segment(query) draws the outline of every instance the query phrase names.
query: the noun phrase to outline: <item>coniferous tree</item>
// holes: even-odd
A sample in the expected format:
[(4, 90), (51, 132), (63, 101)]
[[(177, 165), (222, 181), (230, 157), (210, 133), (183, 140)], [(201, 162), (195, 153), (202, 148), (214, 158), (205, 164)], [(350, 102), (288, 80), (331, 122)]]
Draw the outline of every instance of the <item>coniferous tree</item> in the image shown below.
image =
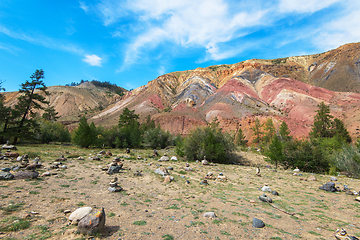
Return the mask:
[(263, 133), (261, 129), (262, 128), (262, 124), (260, 124), (260, 121), (257, 117), (255, 120), (255, 124), (253, 128), (252, 127), (254, 138), (254, 143), (260, 143), (262, 139)]
[(275, 128), (273, 122), (271, 118), (268, 118), (264, 125), (264, 133), (263, 140), (266, 144), (270, 143), (270, 142), (275, 134)]
[(26, 82), (22, 84), (18, 92), (23, 94), (18, 98), (18, 102), (15, 107), (16, 111), (20, 114), (20, 118), (16, 125), (15, 134), (14, 138), (13, 143), (16, 144), (20, 136), (30, 137), (35, 133), (39, 126), (33, 117), (35, 115), (33, 111), (35, 109), (43, 109), (42, 104), (48, 103), (45, 99), (45, 97), (34, 91), (39, 90), (44, 93), (47, 94), (46, 90), (47, 88), (42, 80), (44, 77), (44, 71), (41, 69), (34, 72), (30, 77), (31, 81), (26, 80)]
[(269, 148), (265, 151), (265, 155), (269, 158), (271, 163), (275, 163), (275, 167), (277, 168), (278, 164), (283, 162), (284, 160), (284, 152), (283, 154), (284, 148), (283, 143), (282, 143), (277, 135), (274, 135), (269, 145)]
[(75, 135), (73, 139), (73, 140), (77, 146), (88, 148), (92, 145), (96, 144), (96, 128), (93, 122), (92, 123), (91, 125), (88, 124), (86, 118), (84, 117), (83, 116), (80, 120), (79, 125), (75, 132)]
[(290, 131), (288, 127), (288, 126), (284, 120), (280, 126), (279, 131), (279, 133), (281, 141), (285, 142), (290, 140), (293, 138), (290, 135)]
[(317, 138), (328, 138), (333, 136), (331, 128), (332, 128), (332, 120), (333, 116), (331, 115), (330, 114), (330, 107), (323, 102), (321, 102), (318, 106), (317, 114), (316, 114), (314, 118), (314, 122), (312, 130), (310, 133), (310, 136), (316, 139)]
[(54, 106), (50, 106), (48, 107), (43, 111), (45, 111), (42, 116), (43, 119), (50, 121), (55, 121), (59, 118), (58, 113), (55, 109)]
[(245, 136), (241, 128), (239, 128), (236, 138), (236, 141), (237, 145), (244, 147), (245, 147), (246, 143)]

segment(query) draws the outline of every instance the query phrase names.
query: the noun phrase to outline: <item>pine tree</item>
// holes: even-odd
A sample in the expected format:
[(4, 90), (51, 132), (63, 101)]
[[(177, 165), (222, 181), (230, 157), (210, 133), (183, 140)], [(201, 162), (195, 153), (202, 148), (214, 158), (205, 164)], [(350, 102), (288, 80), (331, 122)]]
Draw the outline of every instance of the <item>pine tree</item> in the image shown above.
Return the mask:
[(34, 115), (33, 109), (43, 109), (42, 104), (48, 103), (45, 99), (45, 97), (34, 91), (39, 90), (44, 93), (48, 94), (46, 90), (47, 88), (42, 80), (44, 77), (44, 71), (41, 69), (34, 72), (30, 77), (31, 81), (26, 80), (26, 82), (22, 84), (18, 92), (23, 94), (18, 98), (18, 102), (15, 107), (16, 111), (20, 114), (20, 119), (17, 124), (16, 129), (16, 133), (12, 144), (16, 144), (20, 136), (30, 137), (39, 127), (39, 126), (33, 117)]
[(265, 155), (270, 159), (270, 162), (275, 163), (275, 167), (277, 168), (278, 164), (283, 162), (284, 158), (283, 148), (283, 143), (282, 143), (277, 135), (274, 135), (269, 145), (269, 146), (268, 150), (265, 151)]
[(262, 139), (263, 133), (261, 130), (262, 126), (262, 124), (260, 124), (260, 121), (257, 117), (255, 120), (255, 124), (253, 128), (252, 129), (254, 133), (252, 134), (255, 136), (254, 139), (254, 143), (260, 143)]
[(332, 120), (333, 116), (331, 115), (330, 114), (330, 107), (324, 104), (326, 103), (322, 102), (318, 105), (317, 115), (314, 118), (314, 122), (312, 130), (310, 133), (310, 136), (316, 139), (317, 138), (329, 138), (333, 136), (332, 130), (331, 130), (333, 123), (332, 125)]
[(286, 142), (292, 139), (292, 137), (290, 135), (290, 131), (288, 127), (288, 126), (284, 120), (280, 126), (279, 131), (279, 133), (281, 141)]
[(333, 135), (338, 137), (342, 140), (348, 143), (350, 143), (352, 141), (351, 137), (349, 133), (345, 127), (343, 123), (340, 119), (336, 118), (335, 118), (333, 122)]
[(241, 128), (239, 128), (236, 138), (236, 141), (237, 145), (244, 147), (245, 147), (246, 143), (245, 136)]
[(54, 106), (50, 106), (43, 111), (45, 111), (42, 116), (43, 119), (50, 121), (56, 121), (59, 117), (57, 116), (58, 114), (55, 109)]
[(89, 147), (92, 145), (96, 144), (96, 128), (93, 122), (89, 125), (85, 117), (82, 117), (80, 120), (79, 125), (76, 131), (75, 130), (75, 135), (73, 139), (74, 143), (79, 146), (82, 147), (88, 148)]
[(273, 122), (271, 118), (268, 118), (264, 125), (264, 135), (263, 140), (266, 144), (270, 142), (275, 134), (275, 128)]

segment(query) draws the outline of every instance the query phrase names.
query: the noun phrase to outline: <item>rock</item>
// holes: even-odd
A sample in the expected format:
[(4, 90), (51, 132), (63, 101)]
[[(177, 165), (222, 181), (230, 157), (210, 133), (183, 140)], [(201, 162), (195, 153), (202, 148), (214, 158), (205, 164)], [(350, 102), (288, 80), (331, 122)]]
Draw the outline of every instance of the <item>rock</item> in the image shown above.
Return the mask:
[(77, 160), (84, 160), (84, 158), (82, 157), (78, 157)]
[(19, 171), (15, 173), (14, 178), (15, 179), (33, 179), (38, 177), (39, 173), (35, 171)]
[(337, 181), (337, 178), (332, 176), (331, 175), (330, 181)]
[(296, 169), (292, 170), (295, 172), (300, 172), (300, 171), (296, 166)]
[(163, 156), (158, 160), (159, 162), (164, 161), (169, 161), (169, 157), (165, 155)]
[(188, 180), (185, 181), (186, 184), (190, 184), (190, 181)]
[(279, 196), (279, 193), (276, 191), (272, 191), (272, 194), (278, 196)]
[(172, 155), (171, 160), (176, 161), (178, 160), (176, 156), (173, 156)]
[(1, 171), (0, 174), (0, 180), (10, 180), (14, 178), (14, 175), (9, 172)]
[(5, 167), (5, 168), (0, 169), (5, 172), (10, 172), (11, 169), (9, 167)]
[(170, 175), (167, 169), (163, 167), (156, 169), (155, 172), (157, 174), (161, 174), (159, 175), (165, 176)]
[(121, 171), (122, 166), (118, 165), (114, 166), (110, 166), (108, 169), (107, 174), (111, 175), (115, 173), (119, 173), (120, 169)]
[(248, 201), (251, 203), (255, 203), (255, 201), (253, 200)]
[(261, 191), (266, 192), (272, 192), (271, 188), (268, 186), (266, 185), (262, 187), (261, 190)]
[(203, 217), (210, 218), (216, 218), (216, 214), (213, 212), (207, 212), (203, 214)]
[(109, 186), (108, 191), (113, 192), (120, 192), (122, 189), (123, 188), (118, 186), (116, 187), (110, 187)]
[(137, 171), (134, 172), (134, 176), (142, 176), (142, 171), (135, 170)]
[(203, 180), (199, 183), (202, 185), (208, 185), (208, 184), (207, 180)]
[(7, 157), (14, 158), (18, 158), (19, 156), (19, 154), (15, 152), (6, 152), (3, 154)]
[(173, 167), (169, 166), (168, 168), (167, 166), (167, 170), (173, 170)]
[(171, 180), (170, 176), (165, 176), (164, 182), (166, 183), (170, 183), (171, 181)]
[(356, 197), (355, 200), (360, 202), (360, 197)]
[(65, 161), (68, 159), (63, 156), (65, 155), (61, 155), (61, 157), (57, 158), (56, 161), (59, 162)]
[(202, 165), (209, 165), (209, 162), (206, 160), (202, 160), (201, 164), (202, 162)]
[(71, 212), (71, 210), (64, 210), (64, 214), (72, 213)]
[(319, 187), (319, 189), (327, 191), (335, 192), (337, 191), (335, 187), (335, 183), (331, 182), (329, 182), (323, 185), (324, 186)]
[(92, 211), (92, 208), (90, 207), (82, 207), (77, 209), (73, 212), (71, 214), (69, 217), (69, 222), (70, 220), (73, 225), (77, 225), (80, 220), (82, 219)]
[(18, 158), (15, 160), (19, 162), (22, 161), (23, 157), (22, 156), (18, 156), (20, 157), (16, 157)]
[(117, 186), (117, 182), (111, 182), (109, 183), (110, 187), (116, 187)]
[(48, 176), (52, 175), (51, 174), (50, 172), (45, 172), (41, 174), (41, 177)]
[(67, 166), (66, 165), (62, 165), (61, 168), (63, 169), (67, 169)]
[(189, 167), (185, 167), (184, 170), (187, 171), (193, 171), (193, 169)]
[(263, 228), (265, 225), (263, 221), (259, 219), (255, 218), (253, 218), (253, 227), (258, 228)]
[(101, 161), (100, 157), (95, 156), (90, 159), (94, 160)]
[(307, 180), (308, 181), (317, 181), (316, 177), (312, 175), (313, 176), (309, 176)]
[(4, 144), (2, 147), (2, 149), (11, 150), (17, 150), (16, 146), (12, 145)]
[(357, 237), (349, 235), (344, 228), (340, 229), (337, 229), (335, 233), (334, 232), (334, 236), (336, 239), (343, 240), (360, 240)]
[(98, 154), (105, 155), (107, 153), (103, 150), (98, 153)]
[(102, 231), (105, 225), (105, 212), (103, 207), (101, 210), (92, 212), (87, 215), (82, 219), (80, 221), (78, 225), (78, 231), (83, 234), (91, 235), (96, 233)]
[(272, 199), (269, 197), (267, 197), (264, 193), (264, 196), (259, 196), (259, 199), (264, 202), (267, 202), (272, 203)]

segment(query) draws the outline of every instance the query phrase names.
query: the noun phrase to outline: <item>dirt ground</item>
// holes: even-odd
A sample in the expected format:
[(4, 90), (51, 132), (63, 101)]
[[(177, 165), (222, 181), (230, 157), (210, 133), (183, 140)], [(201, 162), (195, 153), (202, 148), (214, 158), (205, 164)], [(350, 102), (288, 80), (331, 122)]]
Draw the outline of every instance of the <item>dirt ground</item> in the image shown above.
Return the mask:
[[(40, 174), (47, 171), (57, 174), (32, 180), (20, 180), (0, 181), (0, 239), (85, 239), (89, 237), (76, 233), (76, 226), (68, 225), (68, 215), (63, 212), (69, 210), (73, 211), (82, 206), (90, 206), (94, 208), (105, 208), (106, 222), (104, 231), (92, 237), (96, 239), (281, 239), (334, 239), (333, 234), (339, 228), (345, 228), (350, 235), (360, 236), (360, 213), (359, 202), (355, 201), (355, 196), (341, 192), (331, 193), (318, 188), (330, 180), (330, 176), (300, 172), (300, 176), (294, 176), (292, 170), (274, 170), (259, 154), (243, 152), (238, 153), (238, 164), (217, 164), (213, 166), (204, 166), (199, 162), (188, 162), (193, 171), (185, 171), (185, 162), (180, 159), (176, 161), (160, 162), (150, 157), (152, 150), (132, 150), (130, 155), (125, 154), (123, 149), (112, 150), (113, 157), (101, 157), (101, 161), (88, 160), (88, 156), (95, 156), (101, 149), (82, 149), (71, 146), (45, 145), (37, 146), (20, 146), (17, 152), (21, 155), (26, 153), (30, 156), (39, 156), (44, 167), (38, 170)], [(123, 170), (111, 176), (101, 169), (111, 162), (116, 155), (124, 160)], [(360, 191), (360, 180), (337, 175), (336, 185), (343, 189), (343, 184), (352, 190)], [(175, 178), (171, 183), (164, 183), (164, 178), (153, 172), (161, 166), (174, 168), (168, 172)], [(266, 195), (272, 198), (274, 207), (258, 199), (265, 193), (260, 190), (265, 184), (279, 193), (279, 197), (267, 191)], [(46, 170), (63, 153), (68, 160), (62, 162), (69, 168), (61, 170)], [(227, 177), (227, 181), (209, 180), (208, 186), (199, 183), (209, 171), (216, 176), (220, 173)], [(123, 191), (115, 193), (108, 192), (109, 182), (116, 175), (118, 179)], [(0, 168), (17, 165), (15, 160), (0, 160)], [(261, 219), (266, 225), (262, 228), (255, 228), (252, 224), (253, 218)], [(204, 212), (215, 212), (218, 218), (212, 219), (203, 217)], [(23, 223), (26, 227), (16, 231), (9, 231), (13, 225)], [(158, 151), (160, 155), (167, 153), (169, 157), (174, 156), (174, 149)], [(255, 174), (257, 164), (261, 166), (261, 177)], [(303, 181), (311, 176), (315, 176), (318, 181)], [(142, 171), (142, 176), (133, 176), (136, 170)], [(76, 160), (79, 155), (86, 160)], [(139, 154), (143, 159), (137, 160)]]

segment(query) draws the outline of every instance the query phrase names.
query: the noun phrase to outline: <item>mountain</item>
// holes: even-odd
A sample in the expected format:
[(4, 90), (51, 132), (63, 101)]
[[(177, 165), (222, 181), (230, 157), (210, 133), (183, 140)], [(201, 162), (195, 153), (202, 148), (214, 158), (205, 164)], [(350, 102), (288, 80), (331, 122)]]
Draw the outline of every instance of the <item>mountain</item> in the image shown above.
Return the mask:
[(259, 118), (264, 123), (270, 116), (277, 126), (283, 121), (287, 122), (292, 134), (299, 138), (309, 135), (318, 103), (323, 102), (330, 105), (331, 113), (344, 121), (345, 125), (354, 139), (359, 136), (359, 125), (360, 75), (360, 42), (342, 46), (334, 50), (319, 54), (270, 60), (264, 60), (254, 59), (230, 65), (220, 65), (179, 72), (169, 73), (161, 76), (145, 85), (127, 93), (123, 98), (100, 113), (91, 118), (94, 123), (109, 126), (116, 124), (119, 116), (125, 107), (135, 111), (143, 119), (150, 114), (154, 120), (164, 128), (172, 133), (188, 134), (195, 126), (205, 125), (216, 116), (220, 121), (220, 126), (227, 131), (237, 131), (240, 126), (246, 135), (251, 136), (255, 118)]
[[(196, 126), (206, 125), (216, 117), (220, 120), (220, 127), (227, 131), (236, 131), (241, 127), (249, 139), (252, 134), (255, 119), (258, 118), (263, 123), (270, 117), (278, 127), (283, 120), (288, 124), (292, 135), (298, 138), (306, 137), (310, 131), (317, 108), (320, 102), (330, 105), (331, 113), (342, 120), (354, 139), (359, 137), (360, 131), (360, 43), (351, 43), (325, 53), (310, 55), (268, 60), (254, 59), (230, 65), (219, 65), (179, 72), (165, 74), (130, 92), (124, 91), (125, 95), (121, 97), (110, 89), (97, 86), (88, 81), (77, 86), (55, 86), (47, 88), (50, 94), (47, 98), (59, 113), (62, 123), (75, 127), (81, 116), (85, 116), (96, 124), (106, 127), (117, 125), (120, 115), (125, 107), (135, 111), (143, 121), (149, 114), (164, 129), (174, 134), (186, 135)], [(17, 92), (5, 93), (7, 105), (14, 105), (18, 96)]]
[[(92, 82), (85, 82), (75, 86), (50, 86), (47, 90), (50, 94), (45, 96), (46, 100), (50, 102), (49, 106), (54, 106), (55, 110), (59, 113), (59, 120), (66, 125), (78, 122), (80, 117), (85, 115), (91, 117), (108, 106), (120, 100), (122, 97), (115, 93), (113, 87), (110, 89), (106, 87), (98, 87)], [(9, 106), (14, 106), (17, 102), (17, 98), (20, 96), (18, 92), (4, 92), (5, 100), (5, 104)], [(128, 92), (124, 88), (119, 88), (122, 92)], [(41, 114), (42, 114), (42, 111), (37, 111)]]

